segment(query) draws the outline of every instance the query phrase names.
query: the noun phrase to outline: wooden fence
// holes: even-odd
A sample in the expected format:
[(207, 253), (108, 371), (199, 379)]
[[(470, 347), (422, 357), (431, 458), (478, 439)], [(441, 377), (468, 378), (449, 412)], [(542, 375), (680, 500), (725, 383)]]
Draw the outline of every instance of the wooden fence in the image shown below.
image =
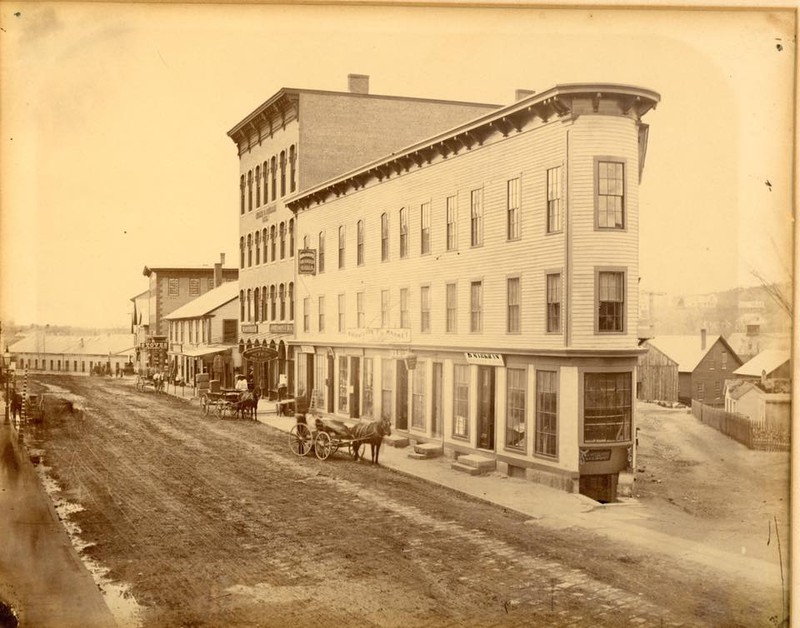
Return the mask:
[(758, 424), (752, 423), (748, 417), (741, 414), (728, 412), (720, 408), (715, 408), (701, 403), (696, 400), (692, 400), (692, 413), (697, 419), (751, 449), (770, 451), (790, 451), (790, 443), (789, 434), (768, 431)]

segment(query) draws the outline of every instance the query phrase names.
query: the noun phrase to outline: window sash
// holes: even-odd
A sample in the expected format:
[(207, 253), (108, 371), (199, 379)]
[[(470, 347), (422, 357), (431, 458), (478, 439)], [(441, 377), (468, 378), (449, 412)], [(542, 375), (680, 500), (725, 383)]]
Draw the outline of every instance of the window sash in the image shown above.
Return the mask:
[[(321, 295), (318, 299), (318, 332), (325, 332), (325, 297)], [(274, 300), (273, 302), (273, 313), (274, 311)], [(274, 312), (273, 317), (274, 319)]]
[(536, 414), (535, 453), (541, 455), (552, 457), (556, 457), (557, 453), (558, 400), (558, 383), (556, 371), (536, 371)]
[(426, 371), (423, 364), (418, 364), (414, 370), (412, 381), (412, 427), (420, 429), (425, 429), (425, 400), (426, 378)]
[(598, 331), (624, 331), (624, 272), (598, 272)]
[(426, 254), (430, 253), (430, 203), (425, 203), (420, 206), (420, 218), (421, 222), (420, 235), (420, 248), (421, 254)]
[(358, 221), (357, 226), (357, 265), (363, 265), (364, 261), (364, 226), (363, 221)]
[(477, 246), (483, 244), (483, 219), (482, 196), (482, 189), (471, 190), (471, 246)]
[(547, 170), (547, 233), (557, 232), (562, 230), (562, 211), (561, 196), (562, 174), (561, 165)]
[(447, 229), (446, 234), (447, 246), (447, 250), (455, 250), (457, 247), (457, 217), (456, 210), (457, 208), (455, 195), (446, 198), (446, 215)]
[(454, 364), (453, 409), (453, 436), (461, 438), (469, 438), (469, 418), (468, 414), (469, 394), (469, 365)]
[(602, 228), (624, 228), (624, 164), (620, 162), (598, 161), (597, 166), (597, 198), (598, 226)]
[(381, 327), (386, 329), (389, 325), (389, 316), (390, 298), (390, 294), (388, 290), (381, 290)]
[(515, 178), (507, 181), (507, 238), (510, 240), (515, 240), (520, 238), (520, 222), (519, 199), (519, 178)]
[(408, 257), (408, 217), (406, 208), (401, 208), (399, 215), (400, 258)]
[(474, 332), (478, 332), (482, 330), (482, 282), (471, 282), (470, 307), (470, 331)]
[(506, 427), (506, 447), (522, 450), (526, 449), (527, 430), (526, 423), (526, 369), (508, 368), (507, 373), (507, 404)]
[(561, 301), (562, 295), (561, 274), (549, 274), (546, 276), (547, 284), (546, 290), (547, 294), (547, 332), (561, 332)]
[(348, 412), (348, 362), (349, 358), (346, 356), (339, 356), (338, 401), (338, 408), (340, 412)]
[(382, 261), (387, 261), (389, 256), (389, 232), (388, 215), (384, 213), (381, 217), (381, 257)]
[(584, 377), (584, 443), (630, 441), (631, 437), (632, 405), (632, 375), (628, 372), (621, 373), (586, 373)]
[(338, 248), (338, 266), (340, 269), (344, 268), (345, 262), (345, 229), (344, 225), (339, 227)]
[(517, 277), (507, 279), (507, 331), (510, 333), (518, 333), (520, 330), (520, 279)]
[(450, 284), (446, 285), (446, 332), (455, 332), (457, 320), (456, 311), (456, 284)]
[(344, 332), (345, 326), (345, 295), (341, 293), (338, 297), (338, 332)]
[(422, 286), (420, 290), (420, 328), (422, 332), (426, 332), (430, 331), (430, 286)]

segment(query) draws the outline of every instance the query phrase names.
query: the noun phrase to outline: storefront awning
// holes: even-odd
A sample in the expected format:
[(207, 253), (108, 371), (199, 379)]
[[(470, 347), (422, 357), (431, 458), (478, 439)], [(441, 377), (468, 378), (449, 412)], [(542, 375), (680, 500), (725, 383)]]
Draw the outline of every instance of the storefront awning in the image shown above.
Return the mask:
[(183, 350), (180, 355), (191, 357), (198, 357), (229, 351), (234, 347), (227, 345), (218, 345), (216, 346), (210, 345)]

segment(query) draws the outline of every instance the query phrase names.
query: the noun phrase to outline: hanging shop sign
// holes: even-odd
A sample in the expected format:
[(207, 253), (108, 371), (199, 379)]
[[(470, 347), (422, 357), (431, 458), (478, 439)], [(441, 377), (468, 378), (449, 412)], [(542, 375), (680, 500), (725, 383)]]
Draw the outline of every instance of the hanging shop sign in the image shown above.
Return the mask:
[(256, 333), (258, 332), (258, 325), (256, 324), (242, 324), (241, 327), (241, 332), (249, 334)]
[(271, 323), (269, 329), (270, 333), (281, 334), (293, 334), (293, 323)]
[(491, 366), (504, 366), (504, 362), (503, 355), (498, 353), (476, 352), (465, 352), (465, 359), (469, 364), (473, 364)]
[(316, 249), (299, 249), (297, 257), (298, 261), (298, 274), (305, 275), (316, 275)]
[(580, 463), (607, 461), (611, 460), (611, 449), (580, 449), (579, 453), (580, 455)]
[(278, 355), (278, 350), (262, 346), (248, 349), (243, 352), (242, 355), (245, 359), (253, 361), (266, 361), (275, 359)]

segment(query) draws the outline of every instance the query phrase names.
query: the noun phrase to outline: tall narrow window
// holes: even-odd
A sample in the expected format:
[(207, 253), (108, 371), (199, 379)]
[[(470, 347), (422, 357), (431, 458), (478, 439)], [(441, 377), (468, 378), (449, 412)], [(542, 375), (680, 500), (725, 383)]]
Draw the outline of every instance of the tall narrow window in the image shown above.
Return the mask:
[(290, 191), (293, 192), (296, 190), (296, 166), (297, 156), (296, 149), (295, 145), (291, 145), (289, 154), (290, 168)]
[(446, 200), (446, 244), (447, 250), (455, 250), (457, 247), (457, 196), (449, 196)]
[(294, 225), (295, 227), (294, 219), (290, 219), (288, 223), (289, 241), (289, 257), (293, 257), (295, 248), (295, 232)]
[(240, 177), (240, 214), (244, 215), (245, 211), (245, 193), (246, 187), (245, 176), (243, 173)]
[(240, 268), (243, 269), (245, 268), (245, 241), (244, 236), (240, 236)]
[(295, 314), (294, 307), (294, 283), (290, 282), (288, 285), (288, 292), (287, 299), (288, 297), (289, 317), (289, 321), (294, 321)]
[(280, 311), (280, 319), (281, 321), (285, 320), (286, 310), (286, 292), (284, 284), (280, 284), (279, 289)]
[(561, 312), (562, 290), (562, 281), (561, 274), (548, 274), (546, 277), (546, 290), (547, 310), (546, 314), (547, 324), (546, 328), (548, 333), (561, 333)]
[(280, 157), (280, 193), (281, 197), (285, 196), (286, 192), (286, 152), (281, 150)]
[(318, 269), (319, 273), (323, 273), (325, 270), (325, 235), (324, 231), (319, 232), (318, 241)]
[(268, 310), (269, 297), (268, 296), (267, 286), (262, 286), (261, 292), (262, 306), (261, 304), (262, 321), (268, 320), (269, 313)]
[(346, 305), (345, 300), (345, 294), (338, 294), (338, 331), (342, 334), (345, 330), (345, 309)]
[(270, 319), (273, 321), (277, 320), (277, 294), (276, 287), (274, 284), (270, 286), (270, 305), (271, 315)]
[(252, 321), (252, 293), (251, 289), (247, 289), (246, 296), (247, 307), (246, 318), (247, 321), (250, 322)]
[(256, 203), (256, 207), (259, 207), (261, 203), (261, 175), (260, 166), (256, 166), (255, 173), (256, 195), (255, 194)]
[(387, 213), (383, 213), (381, 216), (381, 260), (386, 262), (389, 258), (389, 222)]
[(430, 332), (430, 286), (422, 286), (420, 289), (420, 328), (421, 332)]
[(304, 297), (303, 302), (303, 331), (307, 333), (310, 332), (310, 297)]
[(252, 170), (248, 171), (247, 182), (248, 212), (253, 210), (253, 196), (252, 194), (253, 190), (253, 174)]
[(631, 441), (632, 402), (631, 372), (621, 372), (619, 373), (585, 373), (584, 378), (584, 443)]
[(338, 409), (340, 413), (348, 413), (348, 366), (349, 356), (339, 356), (338, 361), (338, 376)]
[(426, 373), (425, 362), (417, 364), (413, 371), (412, 384), (412, 415), (411, 419), (412, 427), (417, 429), (424, 430), (426, 426)]
[(364, 328), (365, 324), (364, 297), (364, 292), (356, 292), (357, 302), (357, 328)]
[(624, 332), (624, 272), (606, 272), (600, 271), (597, 276), (598, 314), (597, 327), (599, 332)]
[(456, 332), (457, 314), (456, 287), (456, 283), (448, 283), (446, 286), (446, 332)]
[(240, 321), (243, 322), (245, 321), (245, 294), (244, 290), (240, 290), (239, 296), (240, 312)]
[(268, 183), (269, 171), (268, 162), (264, 161), (262, 165), (263, 187), (263, 204), (267, 204), (269, 199), (268, 190)]
[(248, 234), (247, 239), (247, 266), (252, 267), (253, 254), (252, 247), (252, 234)]
[(390, 291), (388, 290), (381, 290), (381, 328), (388, 328), (389, 326)]
[(270, 168), (271, 174), (271, 186), (272, 200), (275, 201), (277, 197), (277, 161), (275, 155), (271, 159), (271, 164)]
[(257, 322), (260, 320), (260, 290), (257, 286), (254, 290), (254, 321)]
[(482, 189), (471, 190), (471, 246), (480, 246), (483, 242), (483, 222)]
[(557, 443), (558, 391), (557, 372), (551, 371), (536, 371), (536, 415), (535, 454), (551, 457), (557, 457)]
[(520, 333), (520, 277), (507, 278), (507, 333)]
[(280, 259), (285, 259), (286, 239), (286, 226), (285, 222), (281, 222), (279, 227), (280, 235)]
[(400, 288), (400, 328), (406, 328), (410, 327), (409, 320), (409, 292), (408, 288)]
[(423, 203), (420, 207), (420, 248), (422, 256), (430, 253), (430, 203)]
[(471, 282), (470, 301), (470, 332), (478, 332), (482, 331), (482, 281), (475, 281)]
[(274, 262), (277, 260), (277, 233), (276, 226), (273, 224), (270, 228), (271, 244), (271, 261)]
[(520, 238), (520, 179), (517, 178), (507, 181), (507, 236), (508, 240), (515, 240)]
[(507, 403), (506, 426), (506, 446), (510, 448), (526, 450), (526, 370), (518, 368), (507, 368)]
[(178, 278), (168, 278), (168, 296), (179, 296), (180, 290), (180, 283)]
[(318, 296), (318, 332), (325, 332), (325, 296)]
[(461, 364), (454, 364), (453, 405), (453, 436), (459, 438), (465, 439), (469, 437), (469, 423), (468, 419), (469, 397), (469, 365)]
[(364, 263), (364, 224), (362, 219), (357, 222), (357, 265), (362, 266)]
[(263, 248), (263, 262), (267, 264), (268, 258), (268, 231), (265, 227), (262, 232)]
[(394, 376), (394, 360), (387, 358), (382, 358), (381, 379), (381, 418), (390, 420), (392, 416), (392, 388)]
[(338, 268), (343, 269), (345, 265), (345, 243), (346, 239), (345, 230), (345, 225), (340, 225), (338, 233)]
[(399, 241), (400, 257), (404, 258), (408, 256), (408, 212), (407, 208), (401, 208), (399, 214)]
[(257, 266), (261, 263), (260, 259), (261, 251), (261, 232), (256, 230), (255, 237), (254, 245), (255, 251), (255, 262)]
[(551, 233), (562, 231), (562, 206), (561, 199), (562, 177), (562, 168), (559, 166), (547, 170), (547, 232)]
[(363, 373), (362, 377), (363, 395), (363, 402), (362, 415), (368, 417), (372, 417), (374, 409), (374, 394), (373, 371), (373, 358), (364, 357), (363, 362)]
[(596, 186), (597, 194), (596, 198), (597, 224), (599, 228), (620, 229), (625, 228), (624, 187), (624, 163), (608, 161), (597, 161), (596, 168)]

